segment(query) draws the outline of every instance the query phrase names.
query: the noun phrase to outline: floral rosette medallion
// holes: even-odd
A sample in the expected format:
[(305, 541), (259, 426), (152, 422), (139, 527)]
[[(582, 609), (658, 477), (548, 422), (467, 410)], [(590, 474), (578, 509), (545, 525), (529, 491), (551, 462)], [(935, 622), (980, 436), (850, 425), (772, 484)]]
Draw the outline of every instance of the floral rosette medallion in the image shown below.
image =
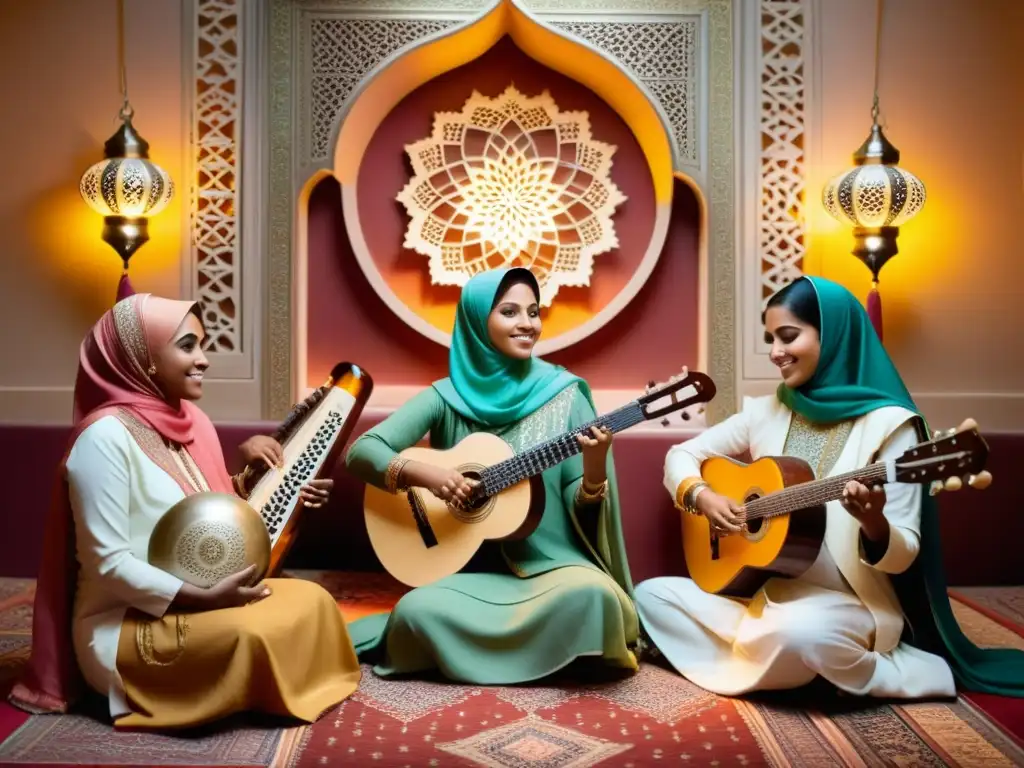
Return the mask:
[(432, 135), (406, 147), (414, 175), (397, 197), (410, 217), (403, 246), (428, 257), (431, 282), (436, 285), (464, 285), (473, 275), (486, 270), (516, 266), (531, 269), (541, 286), (541, 305), (549, 307), (561, 286), (589, 286), (594, 257), (619, 246), (611, 216), (626, 199), (609, 177), (615, 146), (592, 139), (587, 112), (561, 112), (548, 92), (528, 98), (511, 86), (493, 100), (474, 92), (459, 112), (436, 113)]

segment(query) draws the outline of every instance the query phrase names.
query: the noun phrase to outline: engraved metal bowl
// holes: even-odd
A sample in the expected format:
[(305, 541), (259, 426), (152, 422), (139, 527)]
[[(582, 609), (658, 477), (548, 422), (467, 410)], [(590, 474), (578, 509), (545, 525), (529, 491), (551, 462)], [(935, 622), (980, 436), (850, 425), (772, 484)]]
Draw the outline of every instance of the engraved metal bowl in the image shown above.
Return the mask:
[(260, 515), (245, 500), (229, 494), (206, 492), (185, 497), (162, 516), (154, 528), (149, 542), (148, 559), (150, 564), (198, 587), (207, 588), (255, 563), (257, 568), (251, 583), (255, 584), (264, 577), (269, 567), (271, 548), (270, 536)]

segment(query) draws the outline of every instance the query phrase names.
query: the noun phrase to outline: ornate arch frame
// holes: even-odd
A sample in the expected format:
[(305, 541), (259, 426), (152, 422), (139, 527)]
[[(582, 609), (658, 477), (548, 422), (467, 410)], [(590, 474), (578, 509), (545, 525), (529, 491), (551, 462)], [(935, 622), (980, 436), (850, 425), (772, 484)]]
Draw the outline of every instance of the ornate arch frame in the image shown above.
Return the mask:
[[(185, 136), (191, 148), (191, 209), (184, 224), (191, 252), (182, 265), (186, 291), (207, 304), (229, 296), (233, 314), (224, 316), (224, 332), (236, 343), (208, 351), (222, 378), (210, 382), (207, 405), (220, 418), (280, 417), (301, 392), (297, 351), (304, 348), (304, 325), (298, 317), (302, 269), (303, 197), (330, 165), (326, 150), (338, 116), (315, 113), (333, 87), (335, 110), (376, 65), (422, 39), (479, 15), (495, 0), (271, 0), (259, 4), (233, 0), (185, 0), (184, 7), (187, 116)], [(759, 331), (759, 306), (763, 296), (802, 273), (804, 168), (815, 149), (805, 146), (805, 116), (813, 118), (812, 0), (522, 0), (527, 12), (620, 62), (659, 101), (671, 125), (675, 177), (695, 189), (702, 207), (701, 364), (720, 386), (709, 416), (713, 421), (735, 411), (740, 395), (763, 390), (773, 378)], [(353, 56), (333, 72), (315, 66), (308, 43), (314, 28), (326, 31), (332, 18), (348, 31)], [(685, 72), (665, 75), (652, 65), (658, 31), (680, 30), (691, 54), (679, 57)]]

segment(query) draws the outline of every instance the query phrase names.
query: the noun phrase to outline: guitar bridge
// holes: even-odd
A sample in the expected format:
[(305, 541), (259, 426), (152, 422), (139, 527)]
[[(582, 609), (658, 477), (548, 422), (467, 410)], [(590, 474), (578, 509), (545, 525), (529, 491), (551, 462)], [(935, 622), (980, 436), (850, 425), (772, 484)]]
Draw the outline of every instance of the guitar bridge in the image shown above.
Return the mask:
[(424, 544), (428, 549), (438, 545), (438, 541), (431, 527), (425, 511), (421, 503), (418, 495), (410, 488), (406, 493), (409, 506)]

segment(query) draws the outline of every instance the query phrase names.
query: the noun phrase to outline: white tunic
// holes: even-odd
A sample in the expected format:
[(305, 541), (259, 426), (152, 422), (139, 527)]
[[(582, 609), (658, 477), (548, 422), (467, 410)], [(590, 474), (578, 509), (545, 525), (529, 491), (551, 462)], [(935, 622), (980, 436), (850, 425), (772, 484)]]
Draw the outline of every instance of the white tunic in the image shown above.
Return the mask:
[(185, 496), (179, 484), (145, 454), (119, 419), (107, 415), (89, 426), (75, 441), (66, 463), (70, 500), (75, 522), (77, 558), (80, 565), (74, 609), (73, 628), (74, 650), (85, 680), (94, 689), (108, 696), (112, 718), (130, 712), (121, 678), (115, 668), (122, 621), (129, 606), (159, 618), (169, 609), (183, 581), (147, 563), (148, 544), (153, 528), (162, 515)]
[[(866, 562), (861, 551), (859, 523), (836, 501), (828, 503), (825, 543), (812, 567), (799, 579), (772, 579), (748, 602), (702, 592), (691, 579), (672, 577), (651, 579), (636, 587), (636, 600), (643, 625), (656, 645), (679, 672), (702, 687), (723, 695), (737, 695), (752, 691), (799, 687), (820, 675), (841, 689), (854, 694), (906, 698), (955, 695), (955, 686), (951, 670), (943, 659), (901, 642), (903, 615), (888, 575), (906, 571), (920, 550), (920, 485), (889, 484), (884, 512), (890, 524), (889, 548), (877, 563)], [(752, 457), (782, 455), (792, 414), (774, 395), (745, 401), (743, 411), (692, 440), (672, 448), (666, 458), (665, 485), (674, 498), (681, 480), (698, 475), (702, 460), (713, 456), (736, 455), (748, 449)], [(881, 408), (856, 420), (828, 475), (837, 475), (869, 464), (875, 457), (896, 458), (918, 441), (910, 420), (914, 414), (899, 407)]]

